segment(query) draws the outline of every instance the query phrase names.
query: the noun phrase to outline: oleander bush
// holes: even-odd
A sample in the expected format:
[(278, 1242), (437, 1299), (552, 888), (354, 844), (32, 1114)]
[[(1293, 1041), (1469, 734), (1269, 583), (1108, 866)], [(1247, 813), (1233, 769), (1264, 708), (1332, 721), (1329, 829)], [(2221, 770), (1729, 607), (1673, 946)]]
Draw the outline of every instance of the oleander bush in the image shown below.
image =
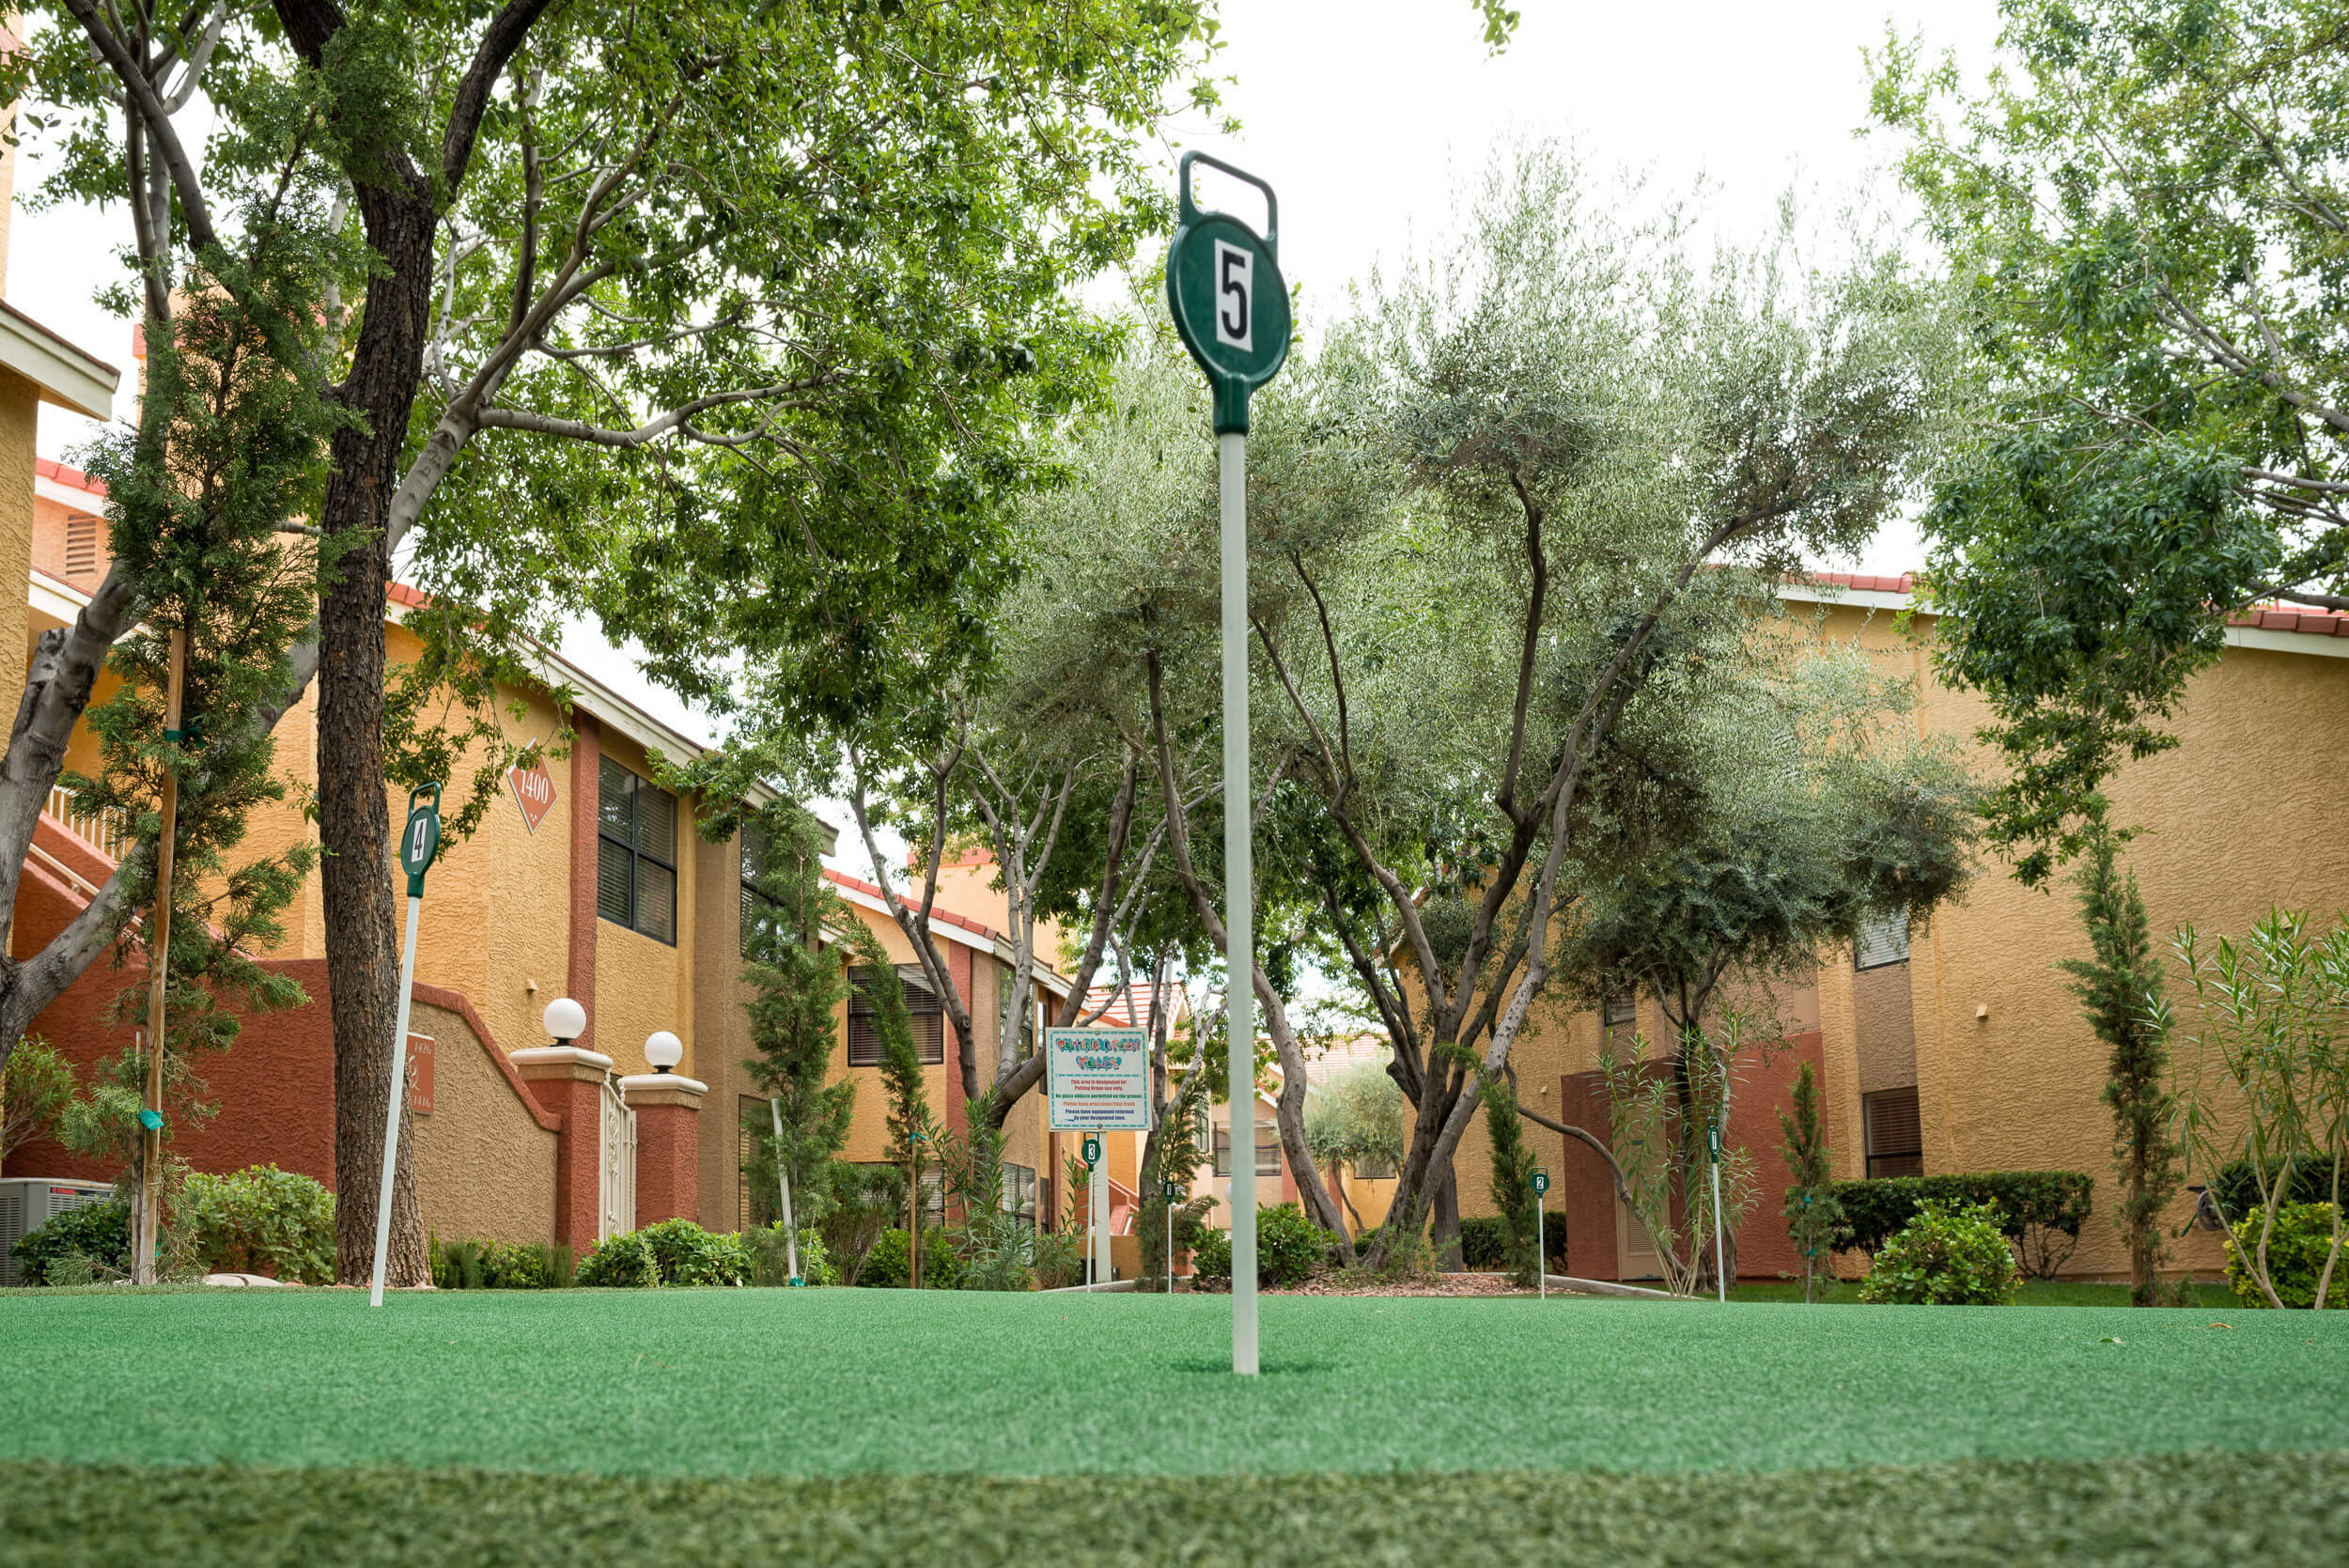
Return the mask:
[(579, 1260), (575, 1281), (581, 1287), (649, 1288), (661, 1284), (659, 1262), (649, 1241), (641, 1231), (605, 1237)]
[(207, 1272), (254, 1273), (310, 1284), (333, 1284), (336, 1274), (335, 1203), (333, 1192), (312, 1177), (262, 1163), (223, 1176), (191, 1172), (179, 1188), (170, 1216), (179, 1248)]
[(1921, 1201), (1908, 1223), (1883, 1243), (1861, 1287), (1861, 1300), (1873, 1303), (1947, 1305), (2001, 1305), (2011, 1303), (2020, 1286), (2019, 1270), (1996, 1206), (1985, 1203), (1959, 1205), (1933, 1198)]
[[(2290, 1203), (2279, 1205), (2267, 1243), (2267, 1274), (2283, 1307), (2311, 1309), (2333, 1243), (2335, 1207), (2330, 1203)], [(2234, 1223), (2227, 1251), (2227, 1280), (2237, 1300), (2246, 1307), (2265, 1308), (2273, 1305), (2257, 1281), (2249, 1261), (2257, 1250), (2263, 1214), (2257, 1207)], [(2325, 1296), (2326, 1308), (2349, 1308), (2349, 1248), (2334, 1262)]]
[[(906, 1288), (909, 1275), (908, 1232), (901, 1227), (884, 1231), (868, 1254), (857, 1282), (861, 1285), (880, 1288)], [(942, 1227), (931, 1226), (924, 1230), (920, 1261), (922, 1289), (959, 1289), (962, 1283), (960, 1261), (951, 1246), (948, 1234)]]
[(1085, 1256), (1082, 1232), (1037, 1232), (1034, 1241), (1034, 1274), (1037, 1290), (1047, 1291), (1072, 1286), (1082, 1282)]
[[(784, 1225), (779, 1221), (740, 1234), (751, 1261), (751, 1283), (768, 1286), (787, 1286), (791, 1278), (788, 1238)], [(807, 1286), (833, 1285), (841, 1282), (820, 1233), (813, 1227), (801, 1227), (797, 1234), (801, 1281)]]
[[(1507, 1227), (1504, 1219), (1497, 1216), (1464, 1217), (1460, 1223), (1463, 1265), (1470, 1270), (1491, 1270), (1506, 1267)], [(1563, 1211), (1546, 1211), (1543, 1221), (1548, 1267), (1552, 1272), (1564, 1272), (1567, 1260), (1566, 1223)], [(1368, 1247), (1377, 1233), (1374, 1230), (1357, 1242), (1358, 1250)]]
[[(2310, 1157), (2295, 1162), (2272, 1161), (2266, 1166), (2269, 1189), (2286, 1186), (2285, 1203), (2314, 1204), (2332, 1202), (2334, 1174), (2331, 1159)], [(2211, 1196), (2217, 1202), (2230, 1226), (2262, 1206), (2262, 1197), (2248, 1159), (2236, 1159), (2222, 1167), (2209, 1183)], [(2349, 1173), (2342, 1174), (2343, 1193), (2349, 1193)], [(2292, 1166), (2288, 1183), (2284, 1180), (2287, 1162)]]
[(2081, 1226), (2092, 1210), (2093, 1179), (2082, 1172), (2059, 1171), (2024, 1171), (1890, 1178), (1835, 1183), (1829, 1191), (1841, 1205), (1849, 1238), (1840, 1245), (1874, 1253), (1910, 1221), (1922, 1203), (1929, 1200), (1947, 1205), (1990, 1205), (2000, 1231), (2019, 1250), (2024, 1266), (2033, 1278), (2053, 1279), (2076, 1248)]
[(119, 1199), (77, 1207), (56, 1216), (22, 1237), (9, 1250), (20, 1266), (20, 1281), (33, 1286), (88, 1282), (96, 1278), (129, 1274), (130, 1244), (127, 1203)]

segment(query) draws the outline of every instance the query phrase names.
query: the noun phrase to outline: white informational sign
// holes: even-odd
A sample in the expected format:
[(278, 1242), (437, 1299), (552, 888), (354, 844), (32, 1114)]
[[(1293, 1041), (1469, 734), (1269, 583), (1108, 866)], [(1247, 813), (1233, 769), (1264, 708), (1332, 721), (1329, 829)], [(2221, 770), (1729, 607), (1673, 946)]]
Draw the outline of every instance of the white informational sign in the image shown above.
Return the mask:
[(1053, 1130), (1147, 1130), (1150, 1126), (1150, 1062), (1147, 1035), (1143, 1030), (1128, 1028), (1054, 1028), (1046, 1030), (1045, 1048), (1048, 1053), (1050, 1126)]

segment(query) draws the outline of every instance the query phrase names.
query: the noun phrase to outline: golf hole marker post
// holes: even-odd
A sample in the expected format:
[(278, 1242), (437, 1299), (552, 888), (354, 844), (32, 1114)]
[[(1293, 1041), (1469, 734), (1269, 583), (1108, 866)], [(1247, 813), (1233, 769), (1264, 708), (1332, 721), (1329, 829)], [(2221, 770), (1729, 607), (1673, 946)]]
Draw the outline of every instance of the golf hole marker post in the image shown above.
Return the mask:
[(1718, 1117), (1707, 1122), (1706, 1137), (1712, 1197), (1713, 1225), (1715, 1235), (1718, 1300), (1726, 1303), (1726, 1280), (1723, 1271), (1724, 1250), (1723, 1246), (1720, 1179), (1721, 1149), (1721, 1128)]
[[(1287, 357), (1292, 325), (1288, 293), (1277, 263), (1278, 200), (1268, 183), (1221, 160), (1191, 150), (1178, 166), (1178, 226), (1169, 248), (1166, 277), (1169, 304), (1179, 335), (1210, 381), (1219, 454), (1227, 1018), (1229, 1078), (1233, 1370), (1251, 1376), (1258, 1372), (1252, 985), (1252, 864), (1249, 707), (1246, 451), (1250, 396), (1278, 372)], [(1267, 228), (1261, 236), (1228, 213), (1202, 211), (1192, 196), (1193, 171), (1203, 163), (1258, 189), (1266, 198)]]
[(1536, 1168), (1531, 1172), (1530, 1185), (1536, 1201), (1537, 1240), (1537, 1279), (1541, 1298), (1546, 1301), (1547, 1288), (1547, 1266), (1545, 1199), (1551, 1183), (1546, 1169)]
[(372, 1307), (382, 1305), (399, 1127), (405, 1084), (407, 1050), (421, 899), (426, 873), (432, 863), (441, 842), (440, 785), (432, 783), (412, 792), (409, 814), (398, 845), (398, 861), (407, 877), (407, 915), (393, 1044), (377, 1216), (370, 1297)]
[(1102, 1133), (1120, 1130), (1147, 1131), (1151, 1126), (1149, 1038), (1143, 1031), (1130, 1028), (1050, 1028), (1046, 1031), (1049, 1121), (1050, 1129), (1082, 1132), (1082, 1160), (1088, 1171), (1088, 1285), (1106, 1283), (1109, 1267), (1107, 1178), (1102, 1157)]

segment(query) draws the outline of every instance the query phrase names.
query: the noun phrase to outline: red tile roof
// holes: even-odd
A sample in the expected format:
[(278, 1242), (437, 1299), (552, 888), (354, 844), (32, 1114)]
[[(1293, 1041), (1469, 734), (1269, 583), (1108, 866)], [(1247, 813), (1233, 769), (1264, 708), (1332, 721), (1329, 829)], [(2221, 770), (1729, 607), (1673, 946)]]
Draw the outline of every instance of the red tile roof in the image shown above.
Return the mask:
[[(2349, 637), (2349, 613), (2270, 604), (2250, 606), (2229, 615), (2226, 622), (2230, 627), (2330, 637)], [(1914, 572), (1891, 576), (1820, 571), (1809, 574), (1808, 582), (1858, 591), (1913, 594), (1917, 591)]]
[[(933, 921), (950, 924), (999, 941), (1009, 941), (1003, 934), (982, 923), (934, 906), (929, 918)], [(827, 867), (823, 875), (837, 885), (877, 899), (883, 896), (882, 889), (876, 884), (854, 877)]]
[(107, 493), (103, 483), (94, 479), (81, 471), (47, 458), (37, 458), (37, 474), (58, 483), (81, 489), (93, 495), (103, 496)]

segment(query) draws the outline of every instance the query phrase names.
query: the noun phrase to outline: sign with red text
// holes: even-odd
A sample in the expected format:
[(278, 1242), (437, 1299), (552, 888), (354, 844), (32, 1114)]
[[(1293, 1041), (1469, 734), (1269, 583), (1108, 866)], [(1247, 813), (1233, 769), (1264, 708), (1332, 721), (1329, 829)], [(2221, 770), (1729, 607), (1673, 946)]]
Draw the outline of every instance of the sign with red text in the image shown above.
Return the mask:
[(409, 1092), (414, 1112), (428, 1114), (434, 1110), (434, 1039), (412, 1032), (408, 1037)]
[(1049, 1091), (1050, 1126), (1055, 1130), (1147, 1130), (1150, 1126), (1150, 1052), (1145, 1031), (1128, 1028), (1048, 1028), (1045, 1045), (1050, 1065)]
[(528, 830), (533, 832), (555, 802), (556, 796), (554, 784), (542, 755), (534, 755), (526, 767), (518, 766), (510, 769), (507, 776)]

